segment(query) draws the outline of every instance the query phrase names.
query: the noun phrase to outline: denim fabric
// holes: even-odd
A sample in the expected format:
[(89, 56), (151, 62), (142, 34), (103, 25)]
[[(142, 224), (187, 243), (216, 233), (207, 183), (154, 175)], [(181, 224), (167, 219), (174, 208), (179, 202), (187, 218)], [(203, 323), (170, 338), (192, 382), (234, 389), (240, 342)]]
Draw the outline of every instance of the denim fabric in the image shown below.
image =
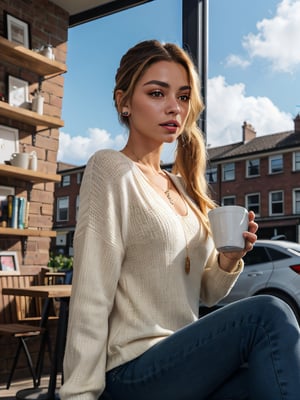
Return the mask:
[(137, 358), (108, 372), (106, 386), (113, 400), (264, 400), (299, 400), (300, 378), (300, 336), (298, 323), (290, 308), (283, 302), (275, 297), (263, 295), (242, 300), (211, 313), (178, 331), (154, 346)]

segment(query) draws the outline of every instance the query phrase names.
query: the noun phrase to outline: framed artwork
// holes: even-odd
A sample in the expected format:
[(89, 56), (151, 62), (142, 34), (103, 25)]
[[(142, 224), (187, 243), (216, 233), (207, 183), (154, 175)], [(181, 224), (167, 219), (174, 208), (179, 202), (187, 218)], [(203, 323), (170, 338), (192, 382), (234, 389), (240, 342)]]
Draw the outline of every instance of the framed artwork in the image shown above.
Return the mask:
[(8, 75), (8, 102), (10, 105), (19, 107), (28, 108), (29, 98), (29, 83), (26, 81), (22, 79), (15, 77), (11, 75)]
[(13, 42), (23, 46), (27, 48), (31, 47), (30, 25), (26, 21), (19, 19), (5, 11), (4, 12), (4, 19), (6, 34), (7, 39)]
[(12, 128), (8, 126), (2, 125), (0, 125), (0, 163), (4, 164), (5, 162), (10, 160), (13, 153), (18, 153), (19, 151), (19, 133), (18, 129)]
[(3, 251), (1, 252), (0, 253), (0, 275), (12, 275), (12, 274), (16, 275), (20, 275), (20, 270), (17, 256), (17, 252)]

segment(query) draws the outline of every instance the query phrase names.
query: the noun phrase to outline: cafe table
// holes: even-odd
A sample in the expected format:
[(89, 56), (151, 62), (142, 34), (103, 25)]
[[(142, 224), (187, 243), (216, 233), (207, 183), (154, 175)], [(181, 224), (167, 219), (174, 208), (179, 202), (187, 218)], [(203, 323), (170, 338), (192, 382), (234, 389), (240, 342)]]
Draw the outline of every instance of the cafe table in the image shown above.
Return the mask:
[[(16, 399), (29, 400), (54, 400), (58, 398), (56, 394), (57, 373), (64, 353), (65, 342), (67, 329), (68, 311), (69, 299), (71, 295), (71, 291), (72, 285), (59, 284), (57, 285), (41, 285), (18, 288), (7, 287), (2, 289), (2, 295), (37, 297), (48, 300), (54, 298), (60, 299), (59, 315), (55, 343), (54, 354), (52, 358), (49, 383), (47, 388), (38, 387), (30, 389), (19, 390), (16, 395)], [(45, 303), (47, 306), (43, 308), (42, 323), (44, 327), (47, 325), (49, 314), (49, 308), (47, 300)]]

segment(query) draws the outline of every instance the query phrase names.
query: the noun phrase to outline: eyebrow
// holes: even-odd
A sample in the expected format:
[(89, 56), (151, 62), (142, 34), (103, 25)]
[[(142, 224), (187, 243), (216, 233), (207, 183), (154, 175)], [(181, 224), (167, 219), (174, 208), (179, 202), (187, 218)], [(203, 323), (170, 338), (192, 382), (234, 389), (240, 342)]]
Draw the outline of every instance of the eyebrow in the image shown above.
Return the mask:
[[(152, 80), (147, 82), (142, 86), (152, 85), (154, 85), (152, 84), (161, 86), (165, 88), (169, 88), (171, 86), (167, 83), (162, 81), (156, 80)], [(190, 90), (191, 88), (191, 86), (187, 85), (180, 87), (179, 90)]]

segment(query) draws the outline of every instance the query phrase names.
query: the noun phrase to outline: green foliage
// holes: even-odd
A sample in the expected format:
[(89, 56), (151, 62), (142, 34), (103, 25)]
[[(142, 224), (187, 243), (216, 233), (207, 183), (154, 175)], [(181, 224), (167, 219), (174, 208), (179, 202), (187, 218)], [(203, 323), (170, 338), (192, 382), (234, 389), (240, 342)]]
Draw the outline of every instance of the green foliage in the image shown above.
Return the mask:
[(48, 267), (54, 272), (56, 272), (62, 270), (69, 270), (73, 268), (73, 257), (69, 257), (61, 254), (57, 255), (50, 254), (50, 258), (48, 263)]

